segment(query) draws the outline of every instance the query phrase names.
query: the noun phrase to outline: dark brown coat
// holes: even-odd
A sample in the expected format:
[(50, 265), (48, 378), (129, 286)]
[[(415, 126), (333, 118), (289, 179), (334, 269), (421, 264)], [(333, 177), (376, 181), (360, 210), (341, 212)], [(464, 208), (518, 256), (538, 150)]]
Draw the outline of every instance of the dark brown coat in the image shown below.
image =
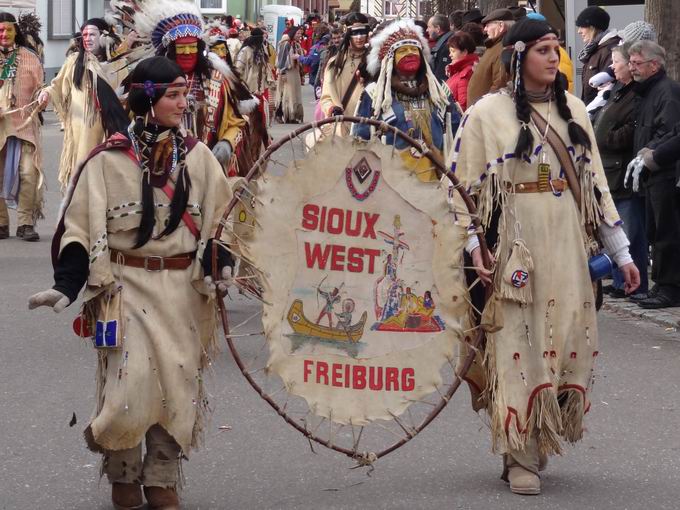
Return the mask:
[(582, 89), (581, 98), (586, 105), (592, 101), (596, 97), (598, 90), (592, 87), (588, 84), (590, 79), (595, 75), (603, 71), (607, 70), (612, 63), (611, 50), (613, 47), (618, 45), (621, 39), (618, 36), (606, 34), (596, 49), (591, 55), (587, 62), (584, 63), (582, 77)]
[(469, 106), (473, 104), (484, 95), (490, 92), (495, 92), (506, 86), (509, 79), (509, 77), (501, 60), (502, 47), (502, 36), (497, 39), (493, 45), (488, 48), (479, 61), (474, 70), (468, 86), (467, 101)]
[(624, 188), (623, 184), (627, 166), (634, 156), (634, 135), (636, 126), (634, 82), (624, 85), (618, 82), (611, 91), (608, 101), (598, 114), (593, 127), (597, 144), (601, 157), (611, 194), (614, 199), (626, 199), (632, 196), (632, 190)]

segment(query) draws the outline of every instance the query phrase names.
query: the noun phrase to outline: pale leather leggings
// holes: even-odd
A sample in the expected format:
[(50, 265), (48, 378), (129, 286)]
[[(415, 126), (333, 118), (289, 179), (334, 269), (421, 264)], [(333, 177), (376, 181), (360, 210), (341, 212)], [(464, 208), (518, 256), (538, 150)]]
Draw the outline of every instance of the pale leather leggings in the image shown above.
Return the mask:
[(124, 450), (109, 451), (104, 455), (103, 464), (103, 471), (107, 476), (110, 483), (132, 483), (167, 488), (176, 487), (179, 476), (179, 468), (181, 449), (172, 437), (160, 425), (154, 425), (146, 432), (146, 454), (142, 461), (142, 443), (133, 448)]

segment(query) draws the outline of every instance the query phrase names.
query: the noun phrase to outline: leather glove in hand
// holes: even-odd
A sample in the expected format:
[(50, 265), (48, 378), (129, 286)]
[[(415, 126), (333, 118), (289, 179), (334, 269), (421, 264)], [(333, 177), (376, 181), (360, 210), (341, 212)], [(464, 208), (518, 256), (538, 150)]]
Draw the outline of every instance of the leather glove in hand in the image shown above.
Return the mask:
[(213, 154), (220, 164), (224, 165), (228, 162), (231, 157), (233, 151), (231, 146), (229, 142), (225, 140), (221, 140), (214, 146), (212, 150)]
[(70, 303), (70, 299), (62, 293), (53, 289), (49, 289), (32, 295), (29, 299), (29, 309), (34, 309), (38, 307), (45, 306), (52, 307), (55, 313), (59, 313), (65, 309)]

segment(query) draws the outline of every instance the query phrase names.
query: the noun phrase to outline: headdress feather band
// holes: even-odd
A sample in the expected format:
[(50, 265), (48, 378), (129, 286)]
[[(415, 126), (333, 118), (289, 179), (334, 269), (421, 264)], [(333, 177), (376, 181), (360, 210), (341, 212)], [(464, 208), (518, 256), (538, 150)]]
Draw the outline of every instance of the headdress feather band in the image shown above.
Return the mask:
[(141, 40), (149, 40), (156, 51), (166, 48), (177, 39), (183, 37), (190, 37), (202, 38), (204, 30), (204, 24), (201, 13), (195, 2), (184, 0), (149, 0), (138, 4), (138, 9), (134, 15), (134, 27)]
[(192, 14), (180, 14), (180, 15), (165, 19), (158, 23), (151, 36), (152, 44), (157, 48), (160, 46), (167, 47), (178, 38), (193, 36), (200, 39), (203, 33), (202, 21)]

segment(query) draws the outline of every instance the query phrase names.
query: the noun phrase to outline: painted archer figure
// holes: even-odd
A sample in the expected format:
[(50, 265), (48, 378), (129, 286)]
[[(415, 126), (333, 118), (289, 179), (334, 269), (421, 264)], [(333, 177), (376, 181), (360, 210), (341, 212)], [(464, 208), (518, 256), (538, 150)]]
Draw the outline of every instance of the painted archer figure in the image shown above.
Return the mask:
[(323, 308), (316, 321), (316, 324), (319, 324), (321, 320), (324, 316), (327, 316), (329, 321), (329, 327), (332, 328), (333, 327), (332, 318), (333, 308), (336, 303), (340, 302), (341, 298), (339, 290), (336, 286), (331, 292), (322, 291), (319, 285), (317, 288), (317, 293), (323, 297), (327, 301)]

